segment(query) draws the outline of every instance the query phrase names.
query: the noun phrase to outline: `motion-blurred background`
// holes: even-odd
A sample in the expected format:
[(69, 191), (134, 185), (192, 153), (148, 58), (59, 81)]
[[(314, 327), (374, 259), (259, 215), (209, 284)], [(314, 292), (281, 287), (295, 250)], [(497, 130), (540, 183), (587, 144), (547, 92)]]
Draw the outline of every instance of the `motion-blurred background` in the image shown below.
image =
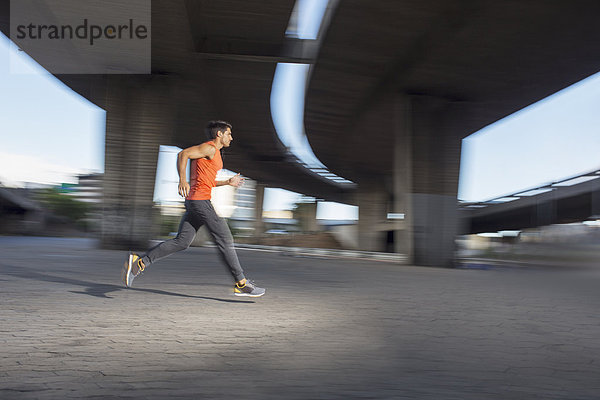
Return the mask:
[[(600, 122), (597, 110), (600, 102), (600, 56), (596, 48), (600, 34), (595, 27), (598, 2), (517, 2), (280, 0), (276, 1), (151, 1), (151, 74), (117, 74), (107, 60), (107, 73), (51, 73), (36, 61), (38, 54), (10, 35), (11, 3), (3, 1), (0, 13), (0, 233), (7, 235), (81, 236), (98, 238), (99, 247), (145, 247), (148, 240), (174, 236), (184, 206), (177, 194), (176, 154), (180, 149), (205, 141), (204, 126), (209, 119), (226, 119), (233, 124), (234, 145), (225, 151), (222, 178), (238, 172), (247, 178), (244, 188), (216, 187), (212, 199), (240, 244), (330, 248), (397, 253), (405, 263), (446, 266), (470, 259), (498, 259), (525, 262), (594, 262), (600, 254)], [(61, 22), (61, 16), (49, 0), (37, 17)], [(207, 243), (208, 237), (200, 233), (196, 245)], [(118, 11), (102, 10), (116, 18)]]

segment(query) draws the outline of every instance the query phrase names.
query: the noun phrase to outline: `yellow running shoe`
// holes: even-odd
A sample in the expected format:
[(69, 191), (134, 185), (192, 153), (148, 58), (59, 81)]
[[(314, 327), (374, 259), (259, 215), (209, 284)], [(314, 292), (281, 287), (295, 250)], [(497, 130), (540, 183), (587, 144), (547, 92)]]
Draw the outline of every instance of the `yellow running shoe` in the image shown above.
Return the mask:
[(144, 271), (145, 267), (140, 258), (137, 254), (130, 253), (126, 262), (124, 263), (122, 275), (122, 280), (126, 287), (131, 287), (134, 278)]

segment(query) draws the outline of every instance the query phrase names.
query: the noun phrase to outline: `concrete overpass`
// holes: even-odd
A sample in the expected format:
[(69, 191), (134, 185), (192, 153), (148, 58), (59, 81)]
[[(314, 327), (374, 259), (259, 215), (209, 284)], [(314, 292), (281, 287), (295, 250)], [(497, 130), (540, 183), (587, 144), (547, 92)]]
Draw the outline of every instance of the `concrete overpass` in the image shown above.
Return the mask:
[(550, 183), (546, 185), (483, 202), (461, 204), (459, 209), (461, 233), (468, 234), (500, 231), (505, 230), (517, 230), (554, 224), (563, 224), (595, 219), (600, 219), (600, 169), (579, 176)]
[[(154, 177), (159, 144), (187, 146), (203, 140), (202, 128), (208, 119), (222, 118), (233, 122), (235, 144), (225, 156), (226, 166), (267, 185), (285, 188), (329, 200), (360, 205), (360, 242), (365, 250), (380, 250), (392, 230), (397, 251), (406, 253), (417, 265), (451, 265), (455, 235), (458, 231), (457, 194), (461, 138), (600, 70), (598, 17), (600, 2), (585, 0), (570, 2), (546, 0), (514, 1), (463, 0), (343, 1), (330, 11), (327, 27), (322, 30), (318, 48), (307, 56), (304, 44), (284, 36), (294, 4), (294, 0), (222, 0), (218, 1), (152, 0), (152, 74), (147, 76), (119, 75), (58, 75), (60, 80), (107, 111), (103, 244), (107, 246), (140, 246), (149, 238)], [(358, 183), (357, 189), (346, 189), (316, 177), (297, 162), (277, 139), (270, 116), (269, 95), (276, 62), (312, 62), (304, 119), (308, 137), (317, 156), (335, 173)], [(9, 34), (9, 1), (1, 1), (0, 30)], [(405, 220), (387, 220), (389, 212), (405, 214)]]

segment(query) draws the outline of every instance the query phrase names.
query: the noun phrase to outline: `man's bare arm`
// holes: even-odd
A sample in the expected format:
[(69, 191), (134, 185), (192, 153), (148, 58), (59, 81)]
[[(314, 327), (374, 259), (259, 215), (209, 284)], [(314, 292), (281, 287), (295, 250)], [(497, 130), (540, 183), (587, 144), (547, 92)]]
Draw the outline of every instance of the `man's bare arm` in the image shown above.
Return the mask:
[(216, 186), (219, 186), (230, 185), (237, 188), (241, 186), (244, 182), (244, 178), (240, 176), (239, 172), (238, 174), (224, 181), (216, 181)]
[(177, 169), (179, 176), (179, 182), (178, 191), (181, 196), (186, 198), (189, 193), (190, 186), (186, 178), (186, 173), (187, 163), (189, 159), (193, 159), (206, 158), (211, 159), (214, 157), (216, 150), (213, 146), (205, 143), (200, 145), (190, 147), (185, 149), (178, 153), (177, 164)]

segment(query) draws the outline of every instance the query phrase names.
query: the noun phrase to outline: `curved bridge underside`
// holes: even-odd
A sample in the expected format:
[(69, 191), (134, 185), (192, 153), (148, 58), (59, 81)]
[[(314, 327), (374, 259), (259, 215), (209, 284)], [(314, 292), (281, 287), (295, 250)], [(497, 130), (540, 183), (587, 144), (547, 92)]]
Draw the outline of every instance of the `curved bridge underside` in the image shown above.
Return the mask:
[[(404, 95), (419, 99), (426, 98), (451, 106), (454, 114), (451, 132), (439, 129), (434, 136), (452, 135), (459, 139), (599, 71), (600, 59), (597, 44), (600, 40), (597, 18), (600, 13), (600, 3), (596, 1), (563, 2), (542, 0), (520, 1), (467, 0), (461, 1), (431, 0), (375, 1), (347, 0), (341, 2), (324, 37), (317, 63), (314, 67), (307, 95), (305, 120), (308, 138), (315, 153), (332, 171), (356, 182), (393, 174), (394, 117), (381, 105), (389, 96)], [(365, 126), (366, 113), (379, 112), (376, 125)]]

